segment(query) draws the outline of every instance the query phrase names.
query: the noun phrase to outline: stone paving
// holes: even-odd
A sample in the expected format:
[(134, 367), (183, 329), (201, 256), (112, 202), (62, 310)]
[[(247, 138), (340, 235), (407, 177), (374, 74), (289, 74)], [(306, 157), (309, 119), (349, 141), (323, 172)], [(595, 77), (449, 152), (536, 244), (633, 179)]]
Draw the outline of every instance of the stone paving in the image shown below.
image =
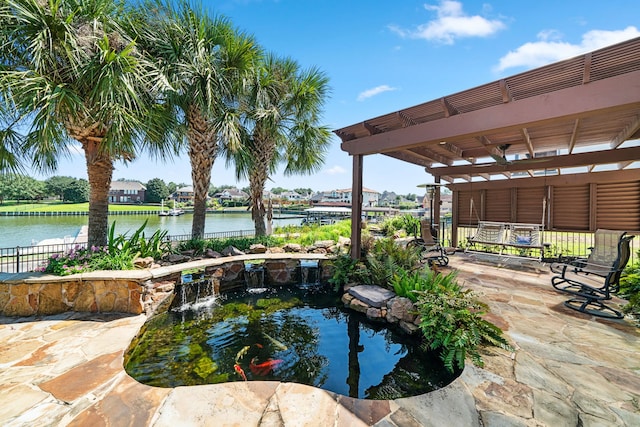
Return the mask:
[(485, 367), (467, 366), (460, 377), (443, 389), (420, 396), (390, 401), (371, 401), (354, 399), (299, 384), (271, 382), (234, 383), (166, 389), (141, 385), (128, 376), (122, 367), (124, 351), (147, 318), (141, 315), (75, 313), (35, 318), (0, 318), (0, 426), (365, 426), (636, 426), (640, 426), (640, 334), (630, 320), (602, 320), (567, 309), (562, 304), (565, 298), (552, 289), (547, 267), (496, 268), (496, 264), (479, 263), (465, 255), (451, 256), (451, 267), (459, 271), (460, 282), (476, 291), (491, 308), (490, 320), (502, 328), (515, 349), (513, 353), (490, 348), (483, 352)]

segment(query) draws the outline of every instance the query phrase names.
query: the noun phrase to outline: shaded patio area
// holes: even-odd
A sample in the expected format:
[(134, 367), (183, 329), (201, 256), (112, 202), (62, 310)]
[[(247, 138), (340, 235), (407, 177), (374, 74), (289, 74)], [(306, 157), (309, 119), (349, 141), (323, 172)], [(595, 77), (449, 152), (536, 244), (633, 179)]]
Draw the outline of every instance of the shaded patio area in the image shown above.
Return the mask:
[(420, 396), (390, 401), (368, 401), (349, 398), (306, 386), (289, 383), (265, 382), (236, 383), (166, 389), (145, 386), (131, 379), (122, 368), (124, 351), (147, 318), (141, 316), (72, 313), (41, 318), (0, 318), (0, 338), (4, 344), (0, 352), (0, 422), (3, 426), (66, 425), (72, 426), (167, 425), (318, 426), (334, 425), (425, 426), (465, 425), (478, 426), (640, 425), (640, 332), (629, 320), (614, 321), (598, 319), (566, 309), (562, 304), (566, 297), (552, 290), (548, 267), (533, 262), (513, 268), (500, 268), (464, 254), (451, 256), (450, 266), (459, 272), (459, 281), (479, 294), (491, 309), (491, 321), (500, 326), (515, 349), (513, 353), (492, 349), (485, 350), (485, 368), (467, 366), (461, 377), (443, 389)]

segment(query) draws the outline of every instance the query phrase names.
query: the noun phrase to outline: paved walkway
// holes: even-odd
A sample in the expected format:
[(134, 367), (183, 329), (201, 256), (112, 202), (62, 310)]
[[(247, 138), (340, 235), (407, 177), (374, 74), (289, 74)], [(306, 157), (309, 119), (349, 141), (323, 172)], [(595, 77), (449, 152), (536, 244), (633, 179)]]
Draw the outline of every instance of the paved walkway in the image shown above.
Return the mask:
[(514, 353), (491, 349), (486, 351), (484, 368), (468, 366), (459, 379), (443, 389), (417, 397), (387, 401), (368, 401), (349, 398), (303, 385), (273, 382), (234, 383), (169, 389), (154, 388), (137, 383), (123, 371), (123, 352), (146, 319), (142, 316), (71, 313), (41, 318), (0, 318), (0, 426), (356, 426), (360, 425), (399, 426), (640, 426), (640, 333), (629, 321), (600, 320), (563, 308), (564, 297), (552, 290), (548, 269), (508, 269), (471, 262), (465, 255), (451, 256), (451, 266), (459, 270), (459, 280), (476, 291), (492, 308), (491, 320), (502, 328), (516, 349)]

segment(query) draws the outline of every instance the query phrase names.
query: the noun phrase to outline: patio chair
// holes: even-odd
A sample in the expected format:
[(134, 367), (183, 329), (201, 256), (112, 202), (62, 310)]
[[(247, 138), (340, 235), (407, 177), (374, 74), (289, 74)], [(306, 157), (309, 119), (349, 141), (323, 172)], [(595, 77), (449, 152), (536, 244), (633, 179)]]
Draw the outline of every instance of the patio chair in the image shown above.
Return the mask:
[(630, 250), (629, 243), (635, 236), (627, 236), (625, 231), (603, 230), (597, 230), (595, 234), (595, 243), (588, 258), (584, 259), (577, 259), (568, 263), (555, 263), (551, 265), (551, 271), (556, 274), (551, 280), (553, 287), (562, 292), (575, 296), (563, 304), (567, 307), (582, 312), (601, 317), (619, 319), (623, 317), (622, 313), (607, 305), (604, 301), (611, 299), (611, 294), (619, 289), (619, 282), (620, 276), (630, 257)]
[(421, 237), (413, 240), (408, 243), (408, 247), (416, 246), (421, 248), (421, 255), (423, 259), (429, 262), (436, 262), (441, 266), (447, 266), (449, 261), (444, 249), (434, 236), (437, 232), (431, 228), (430, 222), (426, 220), (421, 220), (420, 225)]

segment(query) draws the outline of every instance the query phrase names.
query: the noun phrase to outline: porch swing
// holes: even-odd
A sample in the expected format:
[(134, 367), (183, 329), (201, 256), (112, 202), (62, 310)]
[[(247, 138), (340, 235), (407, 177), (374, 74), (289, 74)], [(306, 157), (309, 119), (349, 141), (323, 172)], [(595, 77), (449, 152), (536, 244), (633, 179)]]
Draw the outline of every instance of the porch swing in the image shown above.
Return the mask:
[[(476, 252), (491, 253), (487, 251), (482, 251), (476, 246), (490, 247), (495, 247), (499, 248), (497, 256), (506, 257), (532, 258), (541, 261), (544, 259), (545, 250), (551, 245), (542, 241), (542, 237), (544, 232), (544, 222), (546, 211), (546, 197), (543, 195), (542, 206), (542, 214), (541, 223), (537, 224), (531, 223), (498, 222), (481, 220), (474, 205), (473, 193), (471, 190), (469, 219), (473, 216), (474, 210), (477, 221), (477, 228), (474, 235), (467, 238), (467, 244), (465, 248), (465, 253), (470, 252)], [(514, 248), (520, 251), (519, 256), (504, 252), (510, 248)], [(529, 255), (531, 250), (535, 250), (539, 251), (539, 257), (534, 257)]]

